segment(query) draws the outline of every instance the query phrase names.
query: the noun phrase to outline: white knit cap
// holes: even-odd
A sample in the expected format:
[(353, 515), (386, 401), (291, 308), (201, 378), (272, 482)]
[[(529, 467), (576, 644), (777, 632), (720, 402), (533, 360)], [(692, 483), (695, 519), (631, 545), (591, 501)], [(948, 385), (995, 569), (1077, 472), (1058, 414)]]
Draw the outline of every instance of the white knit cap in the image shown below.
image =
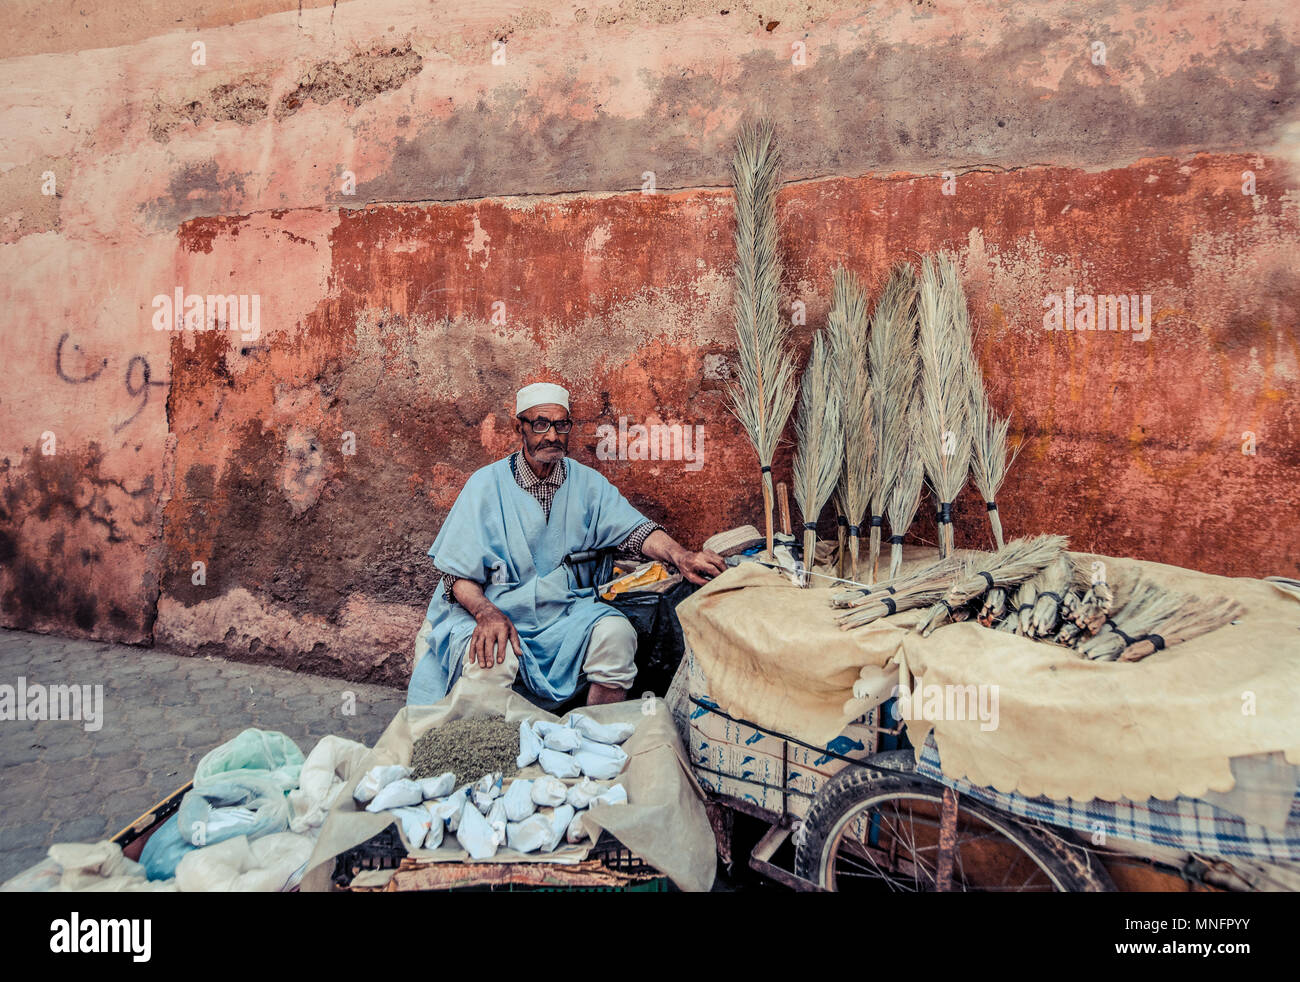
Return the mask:
[(566, 389), (556, 384), (543, 382), (528, 385), (518, 390), (516, 402), (516, 416), (530, 408), (540, 405), (549, 404), (558, 404), (569, 410), (569, 394)]

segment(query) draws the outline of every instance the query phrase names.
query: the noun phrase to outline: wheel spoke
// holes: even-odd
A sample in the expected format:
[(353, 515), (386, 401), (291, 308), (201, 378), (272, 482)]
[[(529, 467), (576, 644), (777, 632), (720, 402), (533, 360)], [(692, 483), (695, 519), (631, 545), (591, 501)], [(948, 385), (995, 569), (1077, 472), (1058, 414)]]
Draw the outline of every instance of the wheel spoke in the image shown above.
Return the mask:
[[(863, 801), (838, 819), (831, 837), (822, 848), (822, 878), (829, 888), (838, 890), (871, 884), (882, 885), (891, 892), (919, 892), (937, 889), (940, 854), (940, 835), (944, 810), (941, 786), (887, 792)], [(1026, 828), (1014, 819), (999, 813), (992, 820), (979, 810), (972, 811), (959, 796), (948, 888), (961, 891), (1031, 892), (1063, 889), (1056, 876), (1035, 850)]]

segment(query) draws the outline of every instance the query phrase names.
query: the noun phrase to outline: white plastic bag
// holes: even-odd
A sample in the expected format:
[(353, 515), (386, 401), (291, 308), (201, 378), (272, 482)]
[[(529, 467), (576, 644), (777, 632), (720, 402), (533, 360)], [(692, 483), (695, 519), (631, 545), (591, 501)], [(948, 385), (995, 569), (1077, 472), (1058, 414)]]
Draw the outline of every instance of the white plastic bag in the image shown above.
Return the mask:
[(507, 843), (510, 848), (522, 853), (528, 853), (540, 849), (544, 842), (549, 838), (551, 825), (548, 817), (540, 813), (536, 813), (524, 821), (507, 825)]
[(407, 778), (402, 778), (386, 785), (380, 790), (366, 807), (368, 812), (378, 812), (404, 806), (417, 805), (421, 803), (423, 799), (422, 792), (418, 783)]
[(568, 725), (572, 727), (583, 737), (594, 742), (606, 744), (621, 744), (632, 735), (635, 729), (634, 723), (614, 723), (602, 724), (580, 713), (574, 713), (569, 717)]
[(541, 741), (528, 721), (523, 721), (520, 725), (520, 751), (516, 762), (519, 769), (526, 767), (535, 762), (542, 747)]
[(503, 830), (508, 820), (505, 809), (504, 796), (494, 800), (486, 816), (489, 824), (495, 828), (499, 825)]
[[(435, 821), (429, 811), (421, 805), (394, 808), (390, 810), (392, 815), (398, 819), (405, 835), (414, 850), (422, 848)], [(441, 820), (436, 821), (441, 830)]]
[(397, 780), (409, 777), (410, 769), (401, 765), (376, 765), (361, 780), (354, 792), (354, 799), (363, 804), (372, 801), (381, 789)]
[(550, 816), (550, 826), (547, 840), (542, 845), (542, 852), (552, 852), (563, 839), (576, 813), (572, 806), (565, 804), (554, 809)]
[(472, 793), (472, 799), (475, 805), (482, 814), (486, 815), (490, 809), (491, 805), (502, 793), (501, 789), (502, 777), (501, 771), (494, 774), (485, 775), (477, 782)]
[(424, 800), (438, 799), (448, 796), (455, 789), (455, 775), (451, 772), (446, 772), (435, 777), (431, 777), (418, 780)]
[(579, 763), (572, 755), (545, 748), (539, 753), (539, 762), (543, 770), (548, 774), (558, 778), (577, 778), (581, 773), (581, 768)]
[(577, 812), (569, 824), (566, 833), (566, 840), (568, 843), (575, 844), (590, 837), (583, 823), (583, 813)]
[(464, 804), (468, 798), (469, 788), (466, 786), (447, 797), (432, 803), (431, 812), (447, 824), (450, 831), (455, 831), (456, 825), (459, 821), (459, 816)]
[(564, 802), (567, 794), (567, 787), (564, 782), (555, 777), (545, 776), (532, 781), (530, 793), (532, 801), (539, 806), (546, 807), (558, 806)]
[(535, 804), (532, 799), (532, 780), (515, 778), (511, 783), (501, 799), (507, 820), (511, 822), (521, 822), (530, 816), (535, 810)]
[(445, 820), (435, 812), (438, 806), (438, 802), (426, 802), (422, 807), (426, 810), (430, 818), (430, 826), (423, 847), (426, 851), (439, 848), (443, 842)]
[(291, 809), (290, 830), (296, 833), (304, 833), (323, 824), (327, 814), (343, 791), (350, 773), (359, 766), (369, 751), (363, 744), (328, 734), (320, 739), (307, 757), (301, 769), (299, 787), (289, 792), (288, 799)]
[(461, 846), (476, 860), (488, 859), (495, 855), (499, 845), (498, 832), (491, 827), (488, 822), (472, 803), (467, 801), (462, 811), (456, 833), (456, 837)]
[(621, 773), (627, 761), (627, 754), (617, 746), (598, 743), (584, 739), (579, 750), (574, 753), (573, 757), (586, 777), (596, 780), (606, 780), (613, 779)]
[(585, 778), (580, 782), (570, 787), (566, 797), (566, 803), (578, 810), (586, 809), (593, 799), (602, 793), (604, 789), (589, 778)]
[(299, 871), (308, 861), (314, 847), (313, 838), (292, 833), (275, 833), (251, 842), (243, 835), (185, 854), (176, 867), (176, 884), (180, 890), (188, 892), (276, 892), (291, 886)]
[(622, 784), (616, 784), (592, 800), (591, 807), (595, 807), (598, 805), (614, 805), (627, 803), (628, 797), (626, 790)]
[(577, 731), (566, 727), (556, 726), (546, 732), (542, 741), (545, 748), (564, 753), (568, 753), (577, 749), (580, 744), (581, 736)]

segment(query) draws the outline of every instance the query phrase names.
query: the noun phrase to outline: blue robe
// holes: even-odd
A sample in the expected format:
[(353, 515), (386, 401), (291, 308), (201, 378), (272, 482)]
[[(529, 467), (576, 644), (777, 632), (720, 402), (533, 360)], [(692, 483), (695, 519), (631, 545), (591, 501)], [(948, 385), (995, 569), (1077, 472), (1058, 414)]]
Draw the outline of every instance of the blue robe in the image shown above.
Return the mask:
[[(548, 522), (540, 502), (517, 484), (507, 457), (479, 469), (470, 476), (447, 516), (429, 552), (439, 570), (483, 583), (486, 598), (501, 610), (515, 626), (521, 641), (520, 678), (529, 690), (554, 703), (568, 699), (576, 691), (591, 630), (598, 618), (621, 613), (598, 600), (595, 587), (580, 587), (572, 570), (561, 561), (568, 553), (617, 546), (646, 520), (601, 473), (568, 457), (566, 477), (556, 493)], [(444, 590), (438, 587), (426, 613), (433, 629), (429, 652), (414, 669), (408, 688), (408, 705), (426, 705), (442, 700), (459, 675), (461, 666), (451, 663), (477, 624), (460, 604), (444, 599)]]

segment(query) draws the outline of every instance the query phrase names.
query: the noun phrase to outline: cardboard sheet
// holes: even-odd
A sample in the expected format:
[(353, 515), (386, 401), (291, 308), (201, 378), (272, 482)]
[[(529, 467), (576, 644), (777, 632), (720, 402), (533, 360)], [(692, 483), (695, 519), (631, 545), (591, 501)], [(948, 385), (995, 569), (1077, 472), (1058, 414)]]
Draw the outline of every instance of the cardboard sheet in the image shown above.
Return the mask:
[[(1112, 582), (1139, 574), (1154, 583), (1186, 593), (1235, 597), (1248, 611), (1234, 624), (1133, 663), (1093, 663), (1064, 648), (990, 630), (970, 622), (945, 626), (924, 639), (910, 630), (920, 615), (909, 612), (849, 631), (840, 631), (828, 602), (831, 587), (796, 588), (781, 574), (752, 564), (727, 571), (677, 607), (685, 636), (709, 681), (712, 696), (724, 711), (813, 743), (826, 743), (864, 708), (851, 692), (862, 667), (873, 684), (890, 671), (908, 686), (997, 686), (997, 727), (987, 730), (978, 718), (908, 721), (910, 738), (918, 748), (933, 725), (945, 773), (980, 784), (1033, 796), (1143, 800), (1230, 790), (1234, 784), (1231, 758), (1279, 752), (1293, 765), (1300, 759), (1300, 602), (1260, 579), (1221, 577), (1139, 560), (1075, 554), (1106, 562)], [(906, 568), (935, 559), (935, 550), (908, 549)]]
[[(622, 746), (629, 756), (626, 768), (613, 783), (622, 783), (628, 792), (629, 803), (588, 812), (587, 828), (598, 838), (600, 827), (609, 830), (621, 843), (672, 879), (683, 891), (709, 891), (717, 868), (714, 838), (698, 791), (689, 774), (689, 766), (666, 704), (634, 702), (582, 708), (581, 712), (600, 722), (635, 722), (636, 730)], [(363, 774), (377, 764), (409, 764), (412, 745), (426, 731), (449, 720), (497, 715), (517, 724), (524, 719), (557, 720), (513, 692), (481, 680), (462, 678), (444, 700), (430, 707), (404, 707), (397, 714), (368, 756), (348, 773), (346, 790), (326, 819), (302, 884), (302, 890), (328, 890), (334, 857), (375, 835), (396, 821), (389, 813), (370, 814), (351, 797)], [(575, 845), (563, 844), (552, 853), (522, 854), (504, 847), (489, 862), (578, 862), (588, 856), (592, 842)], [(439, 850), (409, 850), (409, 842), (402, 836), (412, 858), (435, 862), (458, 861), (470, 858), (449, 832)], [(534, 764), (517, 775), (526, 779), (541, 776), (543, 772)]]

